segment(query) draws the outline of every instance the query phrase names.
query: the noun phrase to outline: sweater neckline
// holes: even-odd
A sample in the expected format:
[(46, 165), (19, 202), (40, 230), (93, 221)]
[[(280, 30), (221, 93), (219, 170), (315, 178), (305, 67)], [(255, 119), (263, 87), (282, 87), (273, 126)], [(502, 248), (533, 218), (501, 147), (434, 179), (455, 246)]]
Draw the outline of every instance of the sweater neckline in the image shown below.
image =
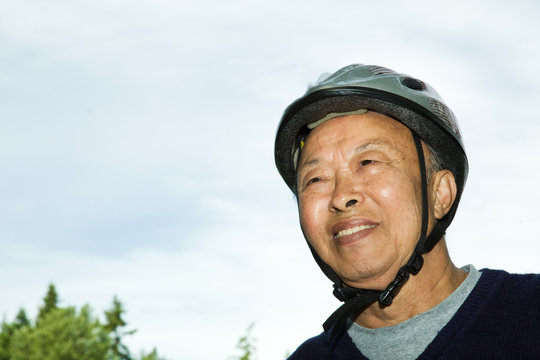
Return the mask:
[[(500, 286), (504, 272), (487, 269), (482, 269), (480, 278), (475, 287), (454, 316), (435, 338), (418, 359), (436, 359), (439, 354), (453, 341), (458, 341), (479, 315), (487, 301), (490, 299)], [(343, 360), (368, 360), (358, 349), (348, 334), (344, 333), (335, 344), (335, 350), (343, 355)]]

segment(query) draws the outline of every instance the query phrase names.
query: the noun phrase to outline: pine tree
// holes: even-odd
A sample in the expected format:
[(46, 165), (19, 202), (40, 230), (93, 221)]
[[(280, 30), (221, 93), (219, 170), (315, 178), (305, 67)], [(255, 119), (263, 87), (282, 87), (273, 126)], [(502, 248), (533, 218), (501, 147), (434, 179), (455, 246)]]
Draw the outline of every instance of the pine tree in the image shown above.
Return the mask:
[(159, 357), (156, 349), (154, 348), (150, 353), (146, 354), (143, 351), (141, 354), (140, 360), (166, 360), (163, 358)]
[(14, 334), (18, 331), (22, 329), (30, 327), (30, 322), (25, 311), (22, 307), (17, 314), (13, 323), (8, 323), (5, 318), (3, 320), (0, 326), (0, 360), (10, 360), (10, 348), (12, 339)]
[(14, 330), (12, 325), (8, 323), (5, 318), (4, 318), (0, 326), (0, 360), (10, 360), (9, 348)]
[(253, 322), (248, 328), (245, 335), (240, 338), (237, 344), (237, 348), (243, 351), (243, 353), (239, 360), (254, 360), (254, 355), (256, 348), (255, 344), (256, 340), (252, 335), (252, 331), (254, 326)]
[(107, 333), (97, 319), (92, 315), (90, 307), (86, 305), (78, 311), (73, 307), (51, 309), (37, 322), (35, 327), (25, 327), (15, 332), (12, 337), (10, 349), (11, 360), (104, 360), (110, 347), (110, 341)]
[[(97, 317), (93, 316), (89, 305), (85, 305), (79, 310), (74, 307), (58, 307), (58, 295), (54, 285), (50, 284), (47, 291), (35, 322), (30, 321), (24, 309), (20, 309), (13, 322), (9, 322), (4, 318), (0, 326), (0, 360), (136, 360), (131, 357), (128, 347), (123, 344), (124, 336), (133, 334), (135, 330), (128, 331), (124, 330), (127, 324), (124, 319), (125, 311), (121, 302), (115, 296), (111, 308), (105, 312), (106, 323), (102, 323)], [(142, 351), (139, 360), (166, 360), (159, 357), (155, 349), (147, 354)]]
[(30, 326), (30, 322), (27, 316), (26, 312), (22, 307), (17, 314), (15, 318), (14, 324), (15, 330), (18, 330), (22, 328)]
[(38, 317), (38, 321), (42, 319), (43, 317), (54, 309), (58, 309), (58, 295), (55, 288), (54, 284), (49, 284), (48, 290), (43, 300), (43, 305), (39, 309)]
[(131, 360), (129, 349), (122, 343), (123, 336), (135, 334), (136, 330), (124, 331), (120, 328), (124, 328), (127, 324), (122, 317), (125, 311), (121, 302), (120, 302), (115, 295), (112, 306), (109, 310), (105, 311), (106, 321), (105, 329), (112, 335), (111, 354), (111, 360)]

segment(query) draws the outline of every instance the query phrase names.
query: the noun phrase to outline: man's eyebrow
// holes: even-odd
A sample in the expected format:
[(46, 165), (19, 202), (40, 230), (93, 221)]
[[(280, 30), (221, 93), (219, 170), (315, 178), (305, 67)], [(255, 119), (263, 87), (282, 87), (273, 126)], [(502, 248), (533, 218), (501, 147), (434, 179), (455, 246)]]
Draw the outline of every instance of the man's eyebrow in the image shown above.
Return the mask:
[[(365, 143), (354, 148), (353, 152), (360, 152), (368, 149), (372, 147), (386, 147), (390, 146), (390, 142), (387, 140), (381, 139), (377, 139), (375, 140), (371, 140)], [(305, 166), (315, 165), (319, 162), (319, 158), (315, 158), (303, 163), (301, 167), (297, 168), (299, 169)]]
[[(369, 141), (361, 145), (360, 145), (354, 149), (354, 152), (360, 152), (370, 148), (370, 147), (377, 146), (389, 146), (389, 141), (381, 139), (377, 139), (375, 140)], [(305, 167), (307, 167), (315, 165), (319, 163), (319, 158), (315, 158), (300, 164), (302, 165), (298, 167), (298, 171), (299, 171)]]
[(298, 167), (297, 171), (299, 172), (304, 168), (306, 167), (315, 165), (319, 163), (319, 159), (317, 158), (315, 158), (301, 164), (302, 165)]

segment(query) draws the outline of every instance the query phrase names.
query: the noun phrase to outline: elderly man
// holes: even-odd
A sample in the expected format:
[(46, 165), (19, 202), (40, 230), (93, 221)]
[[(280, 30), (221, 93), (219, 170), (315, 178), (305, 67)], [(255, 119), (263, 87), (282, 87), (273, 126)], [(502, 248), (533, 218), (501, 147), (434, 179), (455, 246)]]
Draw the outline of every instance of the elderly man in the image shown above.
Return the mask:
[(467, 177), (468, 163), (455, 117), (432, 87), (424, 82), (379, 66), (350, 65), (322, 79), (286, 109), (278, 129), (275, 146), (275, 159), (280, 174), (297, 197), (301, 227), (310, 249), (317, 263), (334, 284), (334, 295), (345, 303), (333, 313), (323, 325), (323, 333), (303, 343), (289, 359), (540, 359), (540, 275), (511, 275), (503, 271), (484, 269), (479, 271), (471, 265), (459, 268), (452, 263), (443, 234), (454, 217)]

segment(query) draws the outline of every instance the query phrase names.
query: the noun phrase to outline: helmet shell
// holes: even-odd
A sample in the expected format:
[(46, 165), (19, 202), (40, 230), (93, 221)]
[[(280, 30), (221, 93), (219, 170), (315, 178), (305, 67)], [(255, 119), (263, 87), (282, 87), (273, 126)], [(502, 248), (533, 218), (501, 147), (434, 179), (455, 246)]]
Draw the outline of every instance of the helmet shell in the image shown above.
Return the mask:
[(299, 145), (299, 135), (308, 133), (307, 125), (316, 122), (331, 113), (343, 113), (363, 109), (379, 112), (401, 122), (414, 132), (437, 153), (445, 169), (449, 169), (455, 177), (458, 191), (453, 208), (448, 215), (451, 221), (463, 190), (468, 172), (468, 162), (455, 116), (435, 90), (425, 82), (380, 66), (354, 64), (345, 67), (330, 75), (326, 76), (308, 89), (306, 94), (289, 105), (283, 115), (277, 131), (275, 145), (275, 160), (279, 173), (292, 191), (296, 190), (296, 165), (294, 157)]

